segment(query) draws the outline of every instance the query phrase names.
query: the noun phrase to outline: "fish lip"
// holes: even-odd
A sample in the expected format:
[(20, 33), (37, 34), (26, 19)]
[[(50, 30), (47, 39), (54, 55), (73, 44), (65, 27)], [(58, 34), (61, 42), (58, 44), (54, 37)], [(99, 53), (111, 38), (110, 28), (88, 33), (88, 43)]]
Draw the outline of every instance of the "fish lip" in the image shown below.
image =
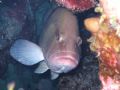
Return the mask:
[(52, 57), (56, 60), (61, 60), (59, 59), (64, 60), (69, 60), (76, 64), (77, 64), (79, 63), (75, 61), (77, 61), (74, 57), (70, 56), (55, 56), (57, 57)]
[(62, 59), (66, 60), (64, 59), (69, 60), (75, 64), (73, 65), (78, 65), (79, 61), (79, 54), (75, 53), (77, 52), (67, 51), (58, 51), (54, 53), (48, 57), (47, 56), (47, 60), (53, 60), (51, 59), (57, 60)]

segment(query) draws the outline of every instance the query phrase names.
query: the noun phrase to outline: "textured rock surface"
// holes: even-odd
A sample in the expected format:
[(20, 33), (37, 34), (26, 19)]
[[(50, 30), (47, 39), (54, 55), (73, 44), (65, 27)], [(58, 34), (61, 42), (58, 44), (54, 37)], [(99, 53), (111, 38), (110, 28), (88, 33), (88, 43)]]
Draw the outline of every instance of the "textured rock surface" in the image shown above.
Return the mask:
[(67, 75), (64, 76), (60, 78), (59, 86), (59, 90), (100, 90), (100, 82), (98, 76), (98, 64), (97, 59), (92, 56), (87, 56), (89, 57), (85, 57), (82, 62), (83, 62), (82, 65), (81, 69), (80, 67), (79, 70), (74, 73)]
[(13, 39), (14, 40), (15, 39), (18, 34), (19, 34), (22, 29), (22, 24), (14, 18), (15, 17), (10, 16), (9, 12), (11, 12), (11, 9), (7, 9), (9, 8), (2, 6), (4, 7), (0, 7), (0, 13), (2, 13), (0, 16), (0, 49), (2, 49), (8, 46), (8, 44), (9, 46)]

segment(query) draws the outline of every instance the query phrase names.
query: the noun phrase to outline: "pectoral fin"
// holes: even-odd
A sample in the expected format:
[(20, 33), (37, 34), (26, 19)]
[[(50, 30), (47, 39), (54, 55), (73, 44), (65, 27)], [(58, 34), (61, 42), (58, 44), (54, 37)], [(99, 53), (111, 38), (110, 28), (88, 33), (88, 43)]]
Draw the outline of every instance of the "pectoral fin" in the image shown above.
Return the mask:
[(59, 76), (59, 74), (51, 71), (51, 79), (53, 80), (58, 78)]
[(44, 58), (41, 48), (35, 44), (29, 41), (20, 39), (20, 40), (15, 41), (15, 43), (11, 46), (10, 51), (10, 55), (19, 62), (25, 65), (33, 65), (43, 60), (44, 60)]
[(35, 73), (40, 73), (41, 74), (45, 72), (49, 69), (45, 61), (41, 61), (38, 67), (35, 71)]

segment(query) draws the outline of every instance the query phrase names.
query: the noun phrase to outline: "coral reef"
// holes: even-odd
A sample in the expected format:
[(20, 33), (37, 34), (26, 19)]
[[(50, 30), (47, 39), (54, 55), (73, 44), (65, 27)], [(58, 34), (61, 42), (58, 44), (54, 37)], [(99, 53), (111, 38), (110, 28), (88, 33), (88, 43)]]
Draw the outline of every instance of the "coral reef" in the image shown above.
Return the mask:
[(97, 2), (96, 0), (55, 0), (57, 3), (73, 11), (78, 12), (82, 12), (91, 8), (96, 7), (94, 6), (98, 3)]
[(120, 56), (120, 33), (119, 14), (119, 10), (118, 6), (120, 6), (116, 3), (120, 3), (120, 2), (111, 0), (100, 0), (100, 7), (95, 8), (96, 12), (100, 12), (100, 17), (95, 17), (86, 19), (84, 23), (85, 23), (86, 28), (92, 33), (92, 37), (87, 41), (91, 42), (91, 43), (90, 47), (92, 51), (96, 52), (98, 54), (99, 62), (99, 69), (100, 67), (99, 75), (102, 85), (102, 86), (101, 90), (119, 90), (120, 88), (120, 79), (119, 81), (120, 75), (120, 60), (119, 62)]

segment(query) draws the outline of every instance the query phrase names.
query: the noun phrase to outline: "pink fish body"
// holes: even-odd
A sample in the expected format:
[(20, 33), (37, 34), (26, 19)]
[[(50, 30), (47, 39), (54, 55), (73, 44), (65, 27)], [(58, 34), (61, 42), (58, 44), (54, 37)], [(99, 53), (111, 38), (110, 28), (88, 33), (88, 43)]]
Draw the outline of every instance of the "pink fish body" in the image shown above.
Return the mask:
[[(51, 75), (53, 80), (59, 76), (59, 73), (66, 73), (77, 67), (77, 66), (79, 62), (80, 55), (79, 51), (80, 51), (79, 45), (81, 44), (81, 40), (79, 36), (77, 20), (75, 15), (71, 12), (64, 8), (57, 8), (48, 18), (48, 20), (45, 25), (43, 31), (41, 38), (40, 36), (39, 46), (29, 41), (25, 40), (17, 40), (13, 45), (10, 50), (10, 53), (12, 57), (21, 63), (27, 65), (32, 65), (37, 63), (40, 62), (40, 63), (39, 67), (35, 70), (35, 73), (43, 73), (49, 69), (51, 70)], [(22, 45), (19, 45), (20, 44)]]

